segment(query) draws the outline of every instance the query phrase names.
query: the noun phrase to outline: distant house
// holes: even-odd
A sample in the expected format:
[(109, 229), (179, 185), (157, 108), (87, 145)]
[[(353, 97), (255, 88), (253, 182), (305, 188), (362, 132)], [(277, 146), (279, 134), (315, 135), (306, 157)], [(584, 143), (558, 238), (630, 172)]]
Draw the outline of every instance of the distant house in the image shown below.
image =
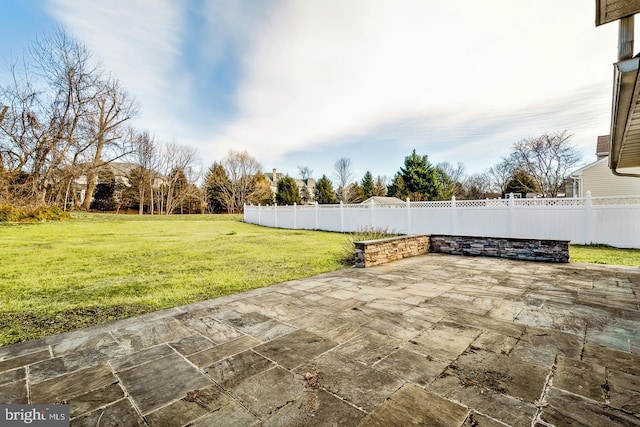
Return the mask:
[(360, 203), (363, 204), (371, 204), (383, 206), (406, 206), (406, 202), (398, 198), (394, 197), (373, 196)]
[[(303, 201), (308, 203), (313, 201), (315, 197), (315, 192), (316, 180), (312, 178), (304, 179), (306, 180), (298, 179), (293, 178), (298, 188), (301, 197)], [(282, 173), (278, 173), (275, 167), (270, 174), (266, 172), (264, 174), (270, 184), (271, 190), (274, 196), (277, 194), (277, 189), (278, 181), (282, 179), (288, 175)]]
[[(140, 168), (139, 164), (126, 162), (110, 162), (101, 167), (105, 170), (113, 172), (116, 184), (124, 185), (126, 187), (132, 187), (129, 178), (131, 174), (135, 169)], [(88, 185), (88, 179), (87, 175), (83, 174), (74, 179), (72, 186), (75, 192), (76, 198), (80, 204), (84, 202)], [(158, 189), (167, 182), (166, 178), (158, 173), (154, 172), (153, 188)], [(96, 173), (94, 178), (96, 185), (98, 182), (98, 177), (99, 173)]]
[[(614, 175), (608, 165), (609, 147), (609, 135), (598, 136), (596, 152), (597, 160), (571, 173), (567, 183), (566, 192), (567, 197), (585, 197), (587, 192), (590, 191), (592, 196), (596, 197), (609, 196), (640, 196), (640, 180), (636, 178), (623, 176), (618, 176)], [(630, 168), (627, 172), (634, 173), (640, 173), (640, 168)]]

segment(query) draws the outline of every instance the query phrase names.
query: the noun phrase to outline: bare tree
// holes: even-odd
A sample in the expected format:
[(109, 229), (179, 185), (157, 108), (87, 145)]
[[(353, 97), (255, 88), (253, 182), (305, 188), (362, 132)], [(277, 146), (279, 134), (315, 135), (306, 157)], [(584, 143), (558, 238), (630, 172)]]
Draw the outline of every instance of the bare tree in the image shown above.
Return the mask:
[[(13, 193), (26, 204), (67, 203), (72, 181), (82, 174), (93, 173), (94, 178), (107, 146), (114, 144), (116, 131), (133, 110), (128, 105), (129, 100), (120, 96), (124, 93), (115, 80), (105, 77), (105, 72), (93, 58), (87, 48), (72, 37), (65, 29), (60, 27), (53, 32), (37, 39), (31, 44), (20, 62), (14, 60), (10, 68), (12, 79), (8, 84), (0, 89), (0, 103), (6, 105), (4, 120), (0, 121), (0, 157), (9, 180), (13, 183)], [(96, 181), (90, 178), (87, 185), (94, 186)], [(91, 195), (88, 191), (86, 203), (90, 203)]]
[(85, 135), (83, 147), (89, 156), (87, 180), (87, 196), (83, 204), (83, 209), (88, 209), (90, 205), (90, 200), (95, 187), (95, 178), (101, 167), (106, 164), (121, 158), (134, 151), (134, 143), (140, 139), (131, 138), (132, 134), (126, 126), (127, 122), (136, 114), (136, 110), (133, 99), (121, 86), (117, 80), (111, 78), (100, 84), (99, 91), (89, 104), (88, 111), (81, 123)]
[(241, 152), (229, 150), (226, 157), (220, 162), (216, 162), (209, 168), (205, 181), (206, 192), (210, 211), (225, 211), (229, 213), (242, 213), (245, 204), (262, 203), (273, 203), (273, 196), (269, 183), (264, 175), (259, 171), (263, 168), (258, 161), (246, 151)]
[(192, 148), (173, 143), (165, 144), (164, 150), (161, 155), (164, 180), (161, 209), (164, 208), (164, 214), (170, 214), (175, 212), (177, 208), (181, 208), (186, 200), (190, 197), (193, 190), (191, 186), (195, 184), (195, 179), (198, 173), (194, 173), (197, 157), (197, 151)]
[(498, 194), (503, 194), (509, 182), (514, 171), (508, 161), (503, 160), (486, 171), (486, 175), (488, 178), (491, 191)]
[(569, 174), (580, 162), (582, 157), (580, 152), (570, 143), (571, 136), (566, 130), (561, 132), (547, 133), (535, 138), (524, 139), (514, 144), (512, 154), (505, 160), (513, 172), (519, 170), (523, 171), (531, 177), (535, 183), (538, 190), (546, 197), (556, 197), (565, 179)]
[(343, 157), (338, 159), (334, 165), (334, 176), (337, 182), (338, 186), (338, 192), (339, 199), (345, 203), (350, 203), (349, 193), (350, 194), (348, 186), (351, 182), (354, 175), (352, 169), (351, 162), (350, 158)]
[(313, 173), (313, 169), (312, 169), (308, 166), (298, 166), (298, 169), (299, 175), (302, 180), (306, 180), (307, 179), (312, 178)]
[(466, 177), (462, 185), (461, 197), (470, 200), (475, 200), (484, 199), (495, 195), (491, 192), (491, 185), (488, 173), (484, 172), (482, 173), (472, 174)]

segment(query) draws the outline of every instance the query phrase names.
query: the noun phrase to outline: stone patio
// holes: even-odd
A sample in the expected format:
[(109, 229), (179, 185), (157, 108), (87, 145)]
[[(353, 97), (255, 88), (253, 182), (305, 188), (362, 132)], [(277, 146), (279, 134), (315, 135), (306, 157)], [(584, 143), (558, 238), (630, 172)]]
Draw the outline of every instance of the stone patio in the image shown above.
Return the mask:
[(640, 268), (607, 267), (582, 264), (548, 264), (430, 254), (367, 269), (348, 269), (29, 342), (0, 347), (0, 403), (69, 403), (73, 426), (117, 425), (122, 426), (407, 426), (629, 426), (640, 425)]

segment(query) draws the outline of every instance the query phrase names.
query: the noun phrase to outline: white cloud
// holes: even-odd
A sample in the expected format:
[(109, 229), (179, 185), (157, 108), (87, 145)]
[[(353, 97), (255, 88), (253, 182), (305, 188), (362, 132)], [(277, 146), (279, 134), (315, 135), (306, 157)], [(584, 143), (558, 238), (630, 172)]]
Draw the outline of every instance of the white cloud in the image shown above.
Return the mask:
[(186, 12), (182, 3), (170, 0), (114, 0), (107, 2), (78, 2), (74, 0), (50, 0), (48, 9), (50, 14), (72, 31), (134, 95), (141, 105), (141, 116), (139, 122), (153, 132), (162, 134), (164, 130), (177, 127), (176, 112), (188, 106), (188, 75), (175, 76), (180, 66), (181, 42), (187, 29)]
[[(582, 1), (487, 1), (429, 2), (421, 0), (384, 1), (366, 0), (308, 2), (292, 0), (281, 3), (271, 22), (258, 30), (255, 43), (244, 59), (246, 78), (237, 97), (239, 113), (213, 145), (248, 149), (260, 158), (273, 160), (290, 151), (348, 136), (365, 135), (380, 126), (401, 122), (405, 118), (438, 117), (440, 126), (453, 130), (473, 117), (508, 116), (511, 112), (526, 109), (537, 111), (594, 85), (603, 88), (602, 99), (610, 96), (611, 63), (615, 58), (615, 47), (610, 47), (613, 31), (593, 28), (593, 6)], [(608, 130), (603, 128), (595, 132), (604, 133)]]

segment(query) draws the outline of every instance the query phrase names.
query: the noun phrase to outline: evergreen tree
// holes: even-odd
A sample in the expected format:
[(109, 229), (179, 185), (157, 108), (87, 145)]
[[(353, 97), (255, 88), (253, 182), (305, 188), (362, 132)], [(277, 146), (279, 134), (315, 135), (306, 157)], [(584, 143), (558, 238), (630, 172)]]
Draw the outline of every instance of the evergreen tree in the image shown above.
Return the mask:
[(363, 195), (364, 199), (367, 199), (373, 196), (374, 196), (375, 190), (375, 185), (373, 179), (373, 177), (370, 171), (367, 171), (364, 176), (361, 183), (361, 187), (363, 192)]
[(229, 180), (223, 165), (221, 163), (215, 162), (209, 169), (205, 177), (205, 194), (209, 212), (213, 213), (228, 212), (227, 194), (229, 190), (230, 184)]
[(440, 181), (437, 170), (428, 160), (426, 155), (418, 155), (414, 149), (411, 154), (405, 158), (404, 165), (395, 176), (393, 182), (389, 187), (388, 195), (404, 199), (407, 197), (415, 201), (428, 200), (437, 200), (442, 198)]
[(503, 198), (508, 196), (511, 192), (515, 195), (520, 195), (521, 198), (526, 198), (527, 193), (536, 193), (538, 190), (535, 182), (533, 178), (527, 173), (523, 171), (516, 171), (509, 180), (506, 185), (504, 193), (502, 195)]
[(300, 204), (301, 202), (300, 192), (294, 179), (288, 176), (286, 176), (278, 181), (277, 187), (276, 200), (277, 205), (287, 205)]
[(324, 175), (316, 182), (315, 195), (316, 201), (320, 204), (332, 204), (337, 203), (337, 198), (333, 186), (332, 182)]
[(400, 199), (405, 200), (408, 195), (404, 181), (403, 177), (400, 173), (396, 173), (392, 182), (387, 189), (387, 195), (390, 197), (395, 197)]
[(96, 185), (90, 207), (94, 210), (111, 211), (116, 209), (116, 200), (115, 195), (116, 185), (114, 173), (109, 169), (105, 169), (98, 174), (98, 184)]

